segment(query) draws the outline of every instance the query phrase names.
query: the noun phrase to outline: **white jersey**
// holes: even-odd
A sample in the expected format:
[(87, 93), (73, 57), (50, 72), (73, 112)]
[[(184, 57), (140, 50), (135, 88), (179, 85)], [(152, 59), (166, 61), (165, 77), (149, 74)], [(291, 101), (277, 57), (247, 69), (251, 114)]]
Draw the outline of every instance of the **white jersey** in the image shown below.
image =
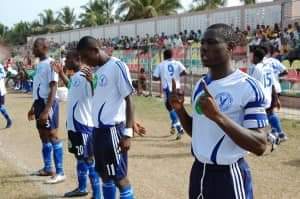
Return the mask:
[[(209, 74), (204, 77), (204, 80), (207, 84), (210, 92), (218, 105), (221, 112), (222, 112), (238, 124), (248, 129), (262, 128), (268, 125), (267, 117), (264, 106), (265, 100), (261, 86), (257, 81), (239, 70), (236, 70), (233, 74), (221, 79), (212, 81)], [(193, 113), (192, 149), (195, 156), (201, 162), (210, 164), (229, 165), (237, 161), (246, 155), (247, 151), (237, 145), (217, 124), (209, 119), (200, 111), (198, 111), (198, 99), (203, 93), (203, 86), (199, 81), (196, 86), (192, 97)]]
[(2, 96), (6, 95), (7, 92), (5, 86), (5, 81), (6, 73), (3, 65), (1, 63), (0, 65), (0, 96)]
[(270, 108), (272, 100), (272, 87), (275, 86), (275, 82), (276, 80), (274, 76), (274, 72), (272, 66), (268, 63), (258, 63), (254, 68), (252, 74), (250, 74), (250, 75), (262, 84), (266, 99), (266, 108)]
[(74, 74), (70, 79), (68, 87), (69, 88), (68, 97), (68, 103), (67, 126), (67, 130), (75, 132), (87, 133), (91, 133), (93, 128), (92, 113), (92, 85), (86, 79), (83, 73), (79, 71)]
[(278, 60), (272, 57), (268, 57), (270, 58), (265, 57), (263, 60), (263, 63), (267, 63), (271, 65), (273, 69), (275, 78), (275, 88), (278, 94), (279, 93), (282, 91), (281, 89), (281, 86), (279, 80), (279, 74), (280, 74), (286, 70), (286, 67)]
[(185, 67), (181, 62), (171, 59), (168, 60), (166, 60), (157, 65), (157, 66), (154, 71), (153, 76), (159, 78), (161, 78), (162, 86), (163, 89), (171, 92), (172, 90), (172, 80), (173, 78), (176, 82), (176, 87), (179, 89), (181, 85), (180, 84), (180, 74), (187, 69)]
[(111, 57), (109, 61), (102, 66), (95, 72), (95, 76), (97, 81), (96, 87), (94, 91), (94, 96), (92, 102), (92, 114), (93, 122), (96, 128), (106, 125), (114, 125), (126, 121), (126, 105), (125, 98), (133, 93), (134, 90), (132, 86), (132, 82), (128, 67), (125, 63), (114, 57)]
[(47, 99), (49, 94), (50, 90), (49, 84), (54, 81), (54, 82), (58, 82), (58, 75), (53, 69), (51, 66), (50, 62), (53, 61), (49, 58), (39, 62), (36, 67), (36, 73), (33, 80), (33, 96), (34, 100), (37, 100), (41, 98), (43, 99)]

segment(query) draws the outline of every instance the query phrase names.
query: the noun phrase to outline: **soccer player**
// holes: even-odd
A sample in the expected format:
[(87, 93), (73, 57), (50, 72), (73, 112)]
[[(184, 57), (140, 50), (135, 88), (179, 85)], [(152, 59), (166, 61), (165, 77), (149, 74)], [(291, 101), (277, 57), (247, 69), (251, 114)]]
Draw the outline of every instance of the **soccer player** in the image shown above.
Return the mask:
[[(42, 155), (44, 164), (44, 168), (38, 171), (35, 175), (42, 176), (51, 176), (51, 178), (45, 182), (51, 184), (59, 183), (64, 181), (66, 177), (65, 178), (63, 167), (63, 142), (58, 138), (59, 106), (58, 102), (56, 99), (56, 94), (58, 78), (58, 74), (53, 70), (50, 63), (52, 61), (47, 57), (48, 49), (48, 43), (45, 38), (37, 38), (33, 45), (33, 54), (40, 60), (36, 68), (36, 73), (34, 77), (33, 94), (33, 99), (34, 101), (32, 106), (28, 113), (28, 119), (32, 121), (35, 117), (36, 122), (36, 126), (39, 132), (40, 137), (42, 144)], [(52, 169), (52, 160), (51, 156), (53, 150), (53, 154), (56, 172), (55, 175)]]
[(127, 153), (130, 147), (130, 139), (133, 134), (133, 126), (134, 116), (133, 105), (131, 95), (133, 92), (132, 82), (128, 68), (122, 61), (114, 57), (109, 57), (105, 52), (101, 50), (95, 38), (87, 36), (80, 39), (77, 49), (80, 54), (81, 61), (89, 66), (96, 68), (95, 76), (97, 81), (92, 102), (92, 113), (93, 123), (95, 127), (93, 134), (93, 146), (97, 172), (100, 174), (103, 181), (103, 194), (105, 199), (114, 199), (116, 191), (113, 187), (113, 183), (119, 188), (120, 194), (120, 199), (131, 199), (134, 197), (132, 188), (127, 175), (127, 161), (128, 157)]
[(177, 135), (176, 139), (178, 140), (182, 138), (181, 137), (183, 133), (183, 129), (175, 110), (170, 106), (169, 102), (170, 92), (172, 92), (172, 79), (175, 79), (177, 87), (178, 88), (180, 88), (180, 77), (186, 75), (186, 69), (182, 63), (173, 59), (173, 53), (171, 49), (166, 49), (163, 54), (164, 58), (164, 61), (159, 64), (155, 69), (153, 75), (153, 80), (157, 81), (161, 79), (162, 85), (163, 94), (164, 96), (166, 109), (168, 110), (170, 119), (171, 119), (171, 134), (175, 134), (176, 129), (177, 131)]
[(244, 158), (248, 151), (258, 155), (262, 155), (266, 149), (267, 139), (267, 135), (263, 128), (267, 126), (268, 122), (264, 106), (265, 100), (263, 91), (259, 83), (248, 75), (233, 67), (231, 64), (231, 58), (233, 50), (240, 40), (238, 36), (231, 27), (225, 24), (214, 24), (207, 29), (201, 41), (201, 57), (204, 66), (209, 68), (208, 74), (201, 80), (196, 85), (192, 98), (193, 113), (191, 117), (184, 107), (184, 97), (179, 89), (176, 90), (176, 83), (173, 79), (173, 89), (171, 95), (170, 102), (172, 106), (176, 111), (185, 130), (192, 138), (192, 151), (195, 159), (190, 176), (189, 199), (214, 199), (218, 198), (227, 199), (239, 198), (240, 199), (253, 199), (252, 183), (250, 170)]
[[(254, 65), (253, 70), (251, 74), (248, 74), (251, 76), (261, 83), (261, 84), (263, 88), (266, 99), (266, 106), (265, 104), (266, 111), (268, 116), (273, 114), (275, 108), (279, 106), (280, 103), (279, 100), (275, 86), (275, 82), (276, 80), (274, 74), (274, 72), (272, 66), (268, 63), (263, 63), (263, 59), (265, 55), (265, 50), (259, 46), (254, 49), (253, 54), (253, 59), (252, 61)], [(271, 151), (273, 151), (278, 143), (278, 138), (271, 133), (268, 133), (268, 138), (272, 145), (272, 147)]]
[(69, 89), (68, 96), (67, 125), (69, 146), (68, 147), (70, 153), (74, 154), (77, 161), (77, 171), (78, 187), (74, 190), (65, 194), (64, 197), (76, 197), (85, 196), (88, 194), (87, 187), (87, 173), (89, 176), (93, 192), (93, 199), (101, 199), (100, 184), (100, 180), (95, 168), (94, 158), (93, 158), (91, 137), (93, 128), (93, 124), (91, 112), (92, 112), (92, 96), (93, 92), (92, 83), (86, 79), (85, 74), (80, 71), (81, 65), (79, 55), (75, 49), (67, 51), (65, 63), (66, 69), (73, 74), (69, 79), (64, 73), (62, 65), (54, 62), (53, 67), (65, 84)]
[[(263, 63), (270, 64), (272, 67), (274, 72), (275, 78), (275, 87), (278, 94), (279, 96), (281, 92), (281, 86), (279, 82), (279, 77), (283, 76), (287, 74), (286, 68), (280, 61), (276, 59), (271, 56), (274, 50), (274, 48), (271, 44), (270, 46), (265, 46), (263, 47), (265, 50), (266, 55), (263, 60)], [(286, 141), (288, 138), (286, 134), (284, 132), (282, 128), (281, 122), (279, 116), (273, 111), (272, 113), (268, 115), (268, 117), (270, 124), (272, 128), (272, 133), (282, 141)], [(278, 104), (278, 108), (280, 109), (280, 104)]]
[(6, 120), (6, 128), (10, 128), (12, 126), (12, 122), (11, 118), (8, 113), (5, 106), (5, 96), (7, 92), (5, 86), (5, 81), (6, 73), (3, 65), (1, 63), (0, 65), (0, 111), (3, 116)]

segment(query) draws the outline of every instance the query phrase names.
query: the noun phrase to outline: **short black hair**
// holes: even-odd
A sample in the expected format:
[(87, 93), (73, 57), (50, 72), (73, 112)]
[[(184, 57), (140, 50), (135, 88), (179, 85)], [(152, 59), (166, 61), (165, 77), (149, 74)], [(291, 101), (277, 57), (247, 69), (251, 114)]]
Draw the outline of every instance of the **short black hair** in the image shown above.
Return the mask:
[(232, 27), (226, 24), (218, 23), (219, 24), (214, 24), (208, 27), (207, 30), (214, 30), (218, 35), (218, 36), (222, 37), (222, 38), (226, 43), (232, 47), (234, 47), (243, 44), (245, 39), (244, 35), (241, 33), (236, 33)]
[(253, 52), (253, 56), (257, 58), (259, 62), (262, 61), (266, 54), (266, 53), (265, 49), (261, 46), (257, 46), (257, 48), (256, 46)]
[(163, 52), (164, 60), (169, 59), (173, 57), (173, 54), (172, 49), (167, 49)]
[(85, 50), (90, 48), (93, 47), (98, 47), (98, 43), (97, 39), (93, 38), (95, 37), (87, 36), (83, 36), (85, 37), (82, 37), (79, 41), (77, 45), (77, 51)]
[(38, 37), (34, 42), (34, 44), (36, 44), (40, 42), (41, 43), (47, 47), (48, 47), (48, 42), (46, 38), (42, 37)]

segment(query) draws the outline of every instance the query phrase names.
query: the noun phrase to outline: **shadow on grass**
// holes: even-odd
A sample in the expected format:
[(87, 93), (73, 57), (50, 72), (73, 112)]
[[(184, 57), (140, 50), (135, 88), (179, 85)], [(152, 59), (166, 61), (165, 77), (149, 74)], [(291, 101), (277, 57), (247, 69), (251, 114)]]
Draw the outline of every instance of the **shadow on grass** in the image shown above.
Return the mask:
[(284, 162), (283, 164), (295, 167), (300, 167), (300, 159), (296, 160), (292, 160)]
[(130, 158), (135, 159), (163, 159), (170, 158), (174, 159), (190, 157), (192, 155), (189, 153), (173, 153), (171, 154), (134, 154), (130, 155)]

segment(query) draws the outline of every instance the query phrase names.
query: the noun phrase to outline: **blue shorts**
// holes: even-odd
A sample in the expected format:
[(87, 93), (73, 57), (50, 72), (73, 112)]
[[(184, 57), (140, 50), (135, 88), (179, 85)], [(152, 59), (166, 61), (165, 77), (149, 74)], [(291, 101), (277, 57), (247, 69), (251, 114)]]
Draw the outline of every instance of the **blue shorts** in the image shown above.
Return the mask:
[(75, 155), (76, 159), (81, 160), (93, 157), (92, 144), (92, 137), (91, 133), (84, 133), (78, 132), (68, 131), (68, 151), (73, 154)]
[(124, 125), (122, 123), (121, 125), (113, 126), (109, 127), (95, 128), (93, 132), (93, 149), (95, 160), (95, 167), (98, 173), (100, 173), (103, 179), (111, 179), (117, 181), (122, 179), (127, 176), (127, 163), (128, 157), (127, 152), (125, 153), (121, 152), (121, 150), (119, 146), (119, 142), (122, 137), (122, 133), (124, 129)]
[[(193, 165), (190, 176), (189, 199), (194, 199), (201, 198), (199, 195), (201, 195), (201, 186), (202, 188), (202, 194), (203, 198), (208, 199), (215, 199), (219, 198), (226, 199), (253, 199), (252, 182), (250, 171), (249, 167), (247, 163), (244, 159), (240, 159), (239, 161), (231, 165), (212, 165), (206, 164), (204, 170), (204, 164), (196, 160)], [(202, 187), (201, 184), (201, 178), (202, 180)]]
[(44, 99), (39, 99), (34, 101), (34, 112), (36, 120), (36, 125), (37, 129), (45, 129), (49, 130), (56, 129), (58, 128), (59, 120), (59, 104), (57, 100), (54, 100), (54, 101), (50, 110), (47, 122), (45, 125), (40, 125), (38, 117), (39, 119), (40, 114), (44, 111), (46, 103)]
[(1, 92), (0, 95), (0, 105), (4, 105), (5, 103), (5, 95), (1, 96)]

